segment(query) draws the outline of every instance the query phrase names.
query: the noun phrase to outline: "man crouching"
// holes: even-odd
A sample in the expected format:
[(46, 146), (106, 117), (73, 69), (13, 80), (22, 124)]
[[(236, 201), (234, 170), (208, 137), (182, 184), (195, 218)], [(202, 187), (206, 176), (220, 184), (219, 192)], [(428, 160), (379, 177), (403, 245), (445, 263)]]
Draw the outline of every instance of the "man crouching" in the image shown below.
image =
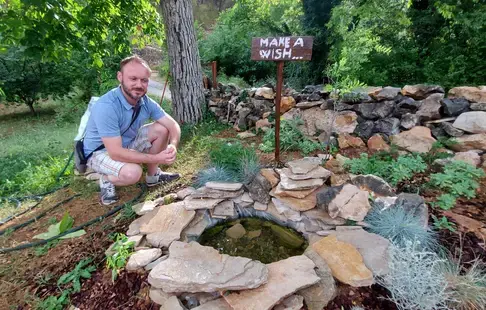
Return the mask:
[[(115, 203), (118, 199), (114, 186), (124, 186), (137, 183), (142, 175), (142, 168), (139, 164), (147, 164), (146, 182), (149, 187), (179, 179), (180, 175), (162, 172), (158, 165), (170, 165), (176, 160), (177, 148), (180, 138), (180, 128), (177, 122), (169, 115), (153, 100), (146, 95), (151, 71), (147, 63), (138, 56), (132, 56), (121, 60), (120, 69), (116, 76), (121, 85), (101, 96), (93, 107), (87, 125), (84, 141), (84, 155), (89, 158), (87, 164), (92, 170), (101, 174), (100, 183), (100, 200), (102, 205), (109, 205)], [(145, 124), (148, 119), (153, 119), (153, 123)]]

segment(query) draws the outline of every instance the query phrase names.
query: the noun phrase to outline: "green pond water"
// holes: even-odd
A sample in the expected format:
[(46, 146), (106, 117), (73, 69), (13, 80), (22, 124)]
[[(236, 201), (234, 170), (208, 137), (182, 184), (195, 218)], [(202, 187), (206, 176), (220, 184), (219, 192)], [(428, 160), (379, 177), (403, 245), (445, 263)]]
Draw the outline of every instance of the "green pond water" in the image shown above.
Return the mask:
[(295, 230), (278, 225), (273, 222), (255, 218), (244, 218), (236, 220), (225, 222), (208, 229), (204, 232), (199, 240), (200, 244), (213, 247), (221, 253), (233, 256), (240, 256), (254, 259), (266, 264), (288, 258), (288, 257), (302, 254), (308, 245), (307, 241)]

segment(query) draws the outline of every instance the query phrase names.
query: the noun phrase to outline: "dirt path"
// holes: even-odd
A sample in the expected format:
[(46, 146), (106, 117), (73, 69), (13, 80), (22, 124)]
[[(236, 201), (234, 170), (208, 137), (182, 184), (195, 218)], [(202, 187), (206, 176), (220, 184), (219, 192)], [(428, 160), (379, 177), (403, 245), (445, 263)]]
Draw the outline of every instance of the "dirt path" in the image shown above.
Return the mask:
[[(159, 97), (162, 97), (163, 89), (164, 89), (165, 79), (160, 77), (158, 74), (159, 73), (155, 71), (153, 72), (152, 73), (150, 81), (149, 79), (148, 94), (151, 95)], [(169, 85), (168, 83), (165, 91), (164, 98), (168, 100), (171, 100), (171, 94)]]

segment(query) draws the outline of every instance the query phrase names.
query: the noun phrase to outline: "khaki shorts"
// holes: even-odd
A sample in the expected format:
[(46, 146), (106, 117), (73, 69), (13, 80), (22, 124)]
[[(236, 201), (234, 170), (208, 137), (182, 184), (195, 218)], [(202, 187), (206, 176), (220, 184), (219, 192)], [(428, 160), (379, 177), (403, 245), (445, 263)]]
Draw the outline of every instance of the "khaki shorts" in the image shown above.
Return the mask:
[[(105, 148), (99, 151), (94, 152), (92, 156), (88, 160), (87, 164), (89, 168), (98, 173), (106, 175), (112, 175), (118, 177), (119, 173), (122, 168), (126, 163), (116, 161), (110, 158)], [(148, 153), (148, 152), (152, 145), (148, 139), (148, 133), (150, 124), (146, 124), (139, 129), (137, 135), (127, 148), (135, 150), (142, 153)]]

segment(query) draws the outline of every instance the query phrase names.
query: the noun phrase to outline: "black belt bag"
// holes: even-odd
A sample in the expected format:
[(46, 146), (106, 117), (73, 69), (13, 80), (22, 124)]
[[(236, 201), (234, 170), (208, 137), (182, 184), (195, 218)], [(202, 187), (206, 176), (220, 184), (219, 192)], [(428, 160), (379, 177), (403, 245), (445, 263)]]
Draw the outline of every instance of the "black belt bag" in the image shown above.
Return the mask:
[[(75, 142), (74, 151), (74, 161), (75, 167), (77, 171), (83, 174), (87, 171), (87, 163), (89, 159), (93, 154), (95, 152), (105, 148), (104, 144), (102, 144), (93, 151), (86, 156), (84, 152), (84, 137)], [(126, 130), (120, 135), (123, 136), (133, 124), (137, 118), (140, 112), (141, 106), (137, 105), (134, 109), (131, 120), (130, 124)]]

